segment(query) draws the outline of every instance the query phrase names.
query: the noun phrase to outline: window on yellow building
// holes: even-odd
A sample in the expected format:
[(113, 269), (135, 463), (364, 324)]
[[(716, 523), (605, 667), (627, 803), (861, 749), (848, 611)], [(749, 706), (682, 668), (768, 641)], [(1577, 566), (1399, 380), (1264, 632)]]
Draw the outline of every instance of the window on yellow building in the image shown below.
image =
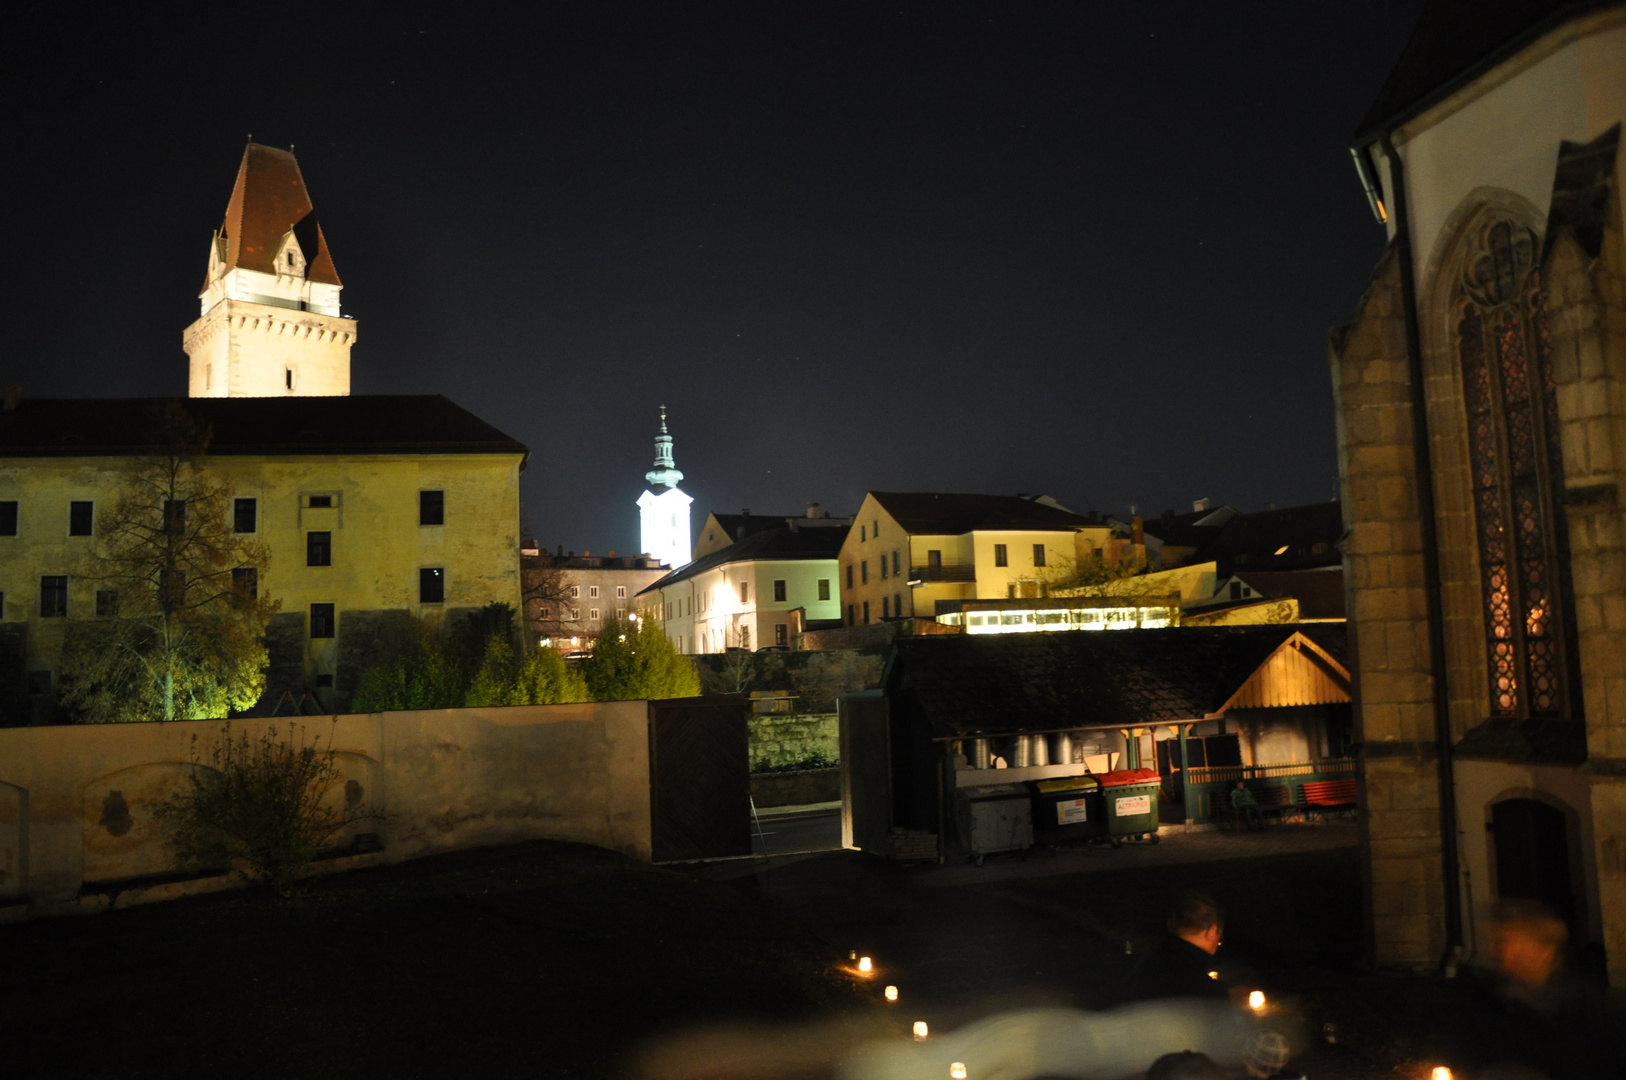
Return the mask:
[(1008, 558), (1007, 545), (1003, 544), (994, 544), (994, 565), (997, 567), (1003, 567), (1008, 566)]

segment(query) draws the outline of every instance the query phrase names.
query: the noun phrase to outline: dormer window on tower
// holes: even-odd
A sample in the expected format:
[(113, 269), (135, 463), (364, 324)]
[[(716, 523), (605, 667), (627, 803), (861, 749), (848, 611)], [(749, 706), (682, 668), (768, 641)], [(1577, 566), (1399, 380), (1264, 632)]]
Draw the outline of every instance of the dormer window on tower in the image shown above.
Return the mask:
[(291, 230), (283, 236), (280, 249), (274, 260), (275, 272), (280, 275), (304, 276), (306, 268), (306, 259), (294, 232)]

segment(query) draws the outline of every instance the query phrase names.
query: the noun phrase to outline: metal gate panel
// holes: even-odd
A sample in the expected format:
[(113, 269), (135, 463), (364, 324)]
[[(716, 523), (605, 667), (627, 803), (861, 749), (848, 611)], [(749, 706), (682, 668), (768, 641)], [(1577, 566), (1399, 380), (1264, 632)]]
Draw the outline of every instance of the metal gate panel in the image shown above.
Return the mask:
[(751, 855), (749, 772), (747, 744), (748, 701), (742, 697), (650, 701), (650, 767), (653, 861), (658, 862)]

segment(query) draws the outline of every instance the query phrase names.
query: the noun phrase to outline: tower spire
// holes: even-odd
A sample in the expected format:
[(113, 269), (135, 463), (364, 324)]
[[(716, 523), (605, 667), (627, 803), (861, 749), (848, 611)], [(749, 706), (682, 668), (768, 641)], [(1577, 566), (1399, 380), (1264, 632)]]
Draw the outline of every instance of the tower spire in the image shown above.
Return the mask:
[(673, 456), (673, 439), (668, 430), (666, 418), (666, 408), (663, 403), (660, 408), (660, 422), (659, 433), (654, 440), (656, 453), (654, 466), (645, 476), (652, 490), (658, 493), (668, 488), (674, 488), (684, 479), (684, 474), (676, 468)]

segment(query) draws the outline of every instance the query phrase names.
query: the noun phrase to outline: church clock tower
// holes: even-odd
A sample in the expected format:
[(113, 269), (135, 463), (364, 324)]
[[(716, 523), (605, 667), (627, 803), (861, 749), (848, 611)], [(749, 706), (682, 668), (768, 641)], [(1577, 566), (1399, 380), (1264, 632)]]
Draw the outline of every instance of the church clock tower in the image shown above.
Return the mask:
[(656, 456), (654, 466), (645, 476), (649, 486), (637, 501), (641, 514), (641, 550), (676, 569), (691, 562), (691, 538), (690, 519), (692, 498), (677, 487), (685, 475), (675, 467), (672, 450), (673, 440), (666, 425), (666, 408), (662, 405), (659, 433), (655, 440)]
[(201, 316), (183, 332), (183, 346), (189, 357), (189, 397), (343, 396), (350, 393), (350, 349), (356, 338), (356, 321), (340, 316), (339, 295), (342, 287), (293, 152), (251, 143), (246, 148), (224, 219), (211, 244), (207, 275), (201, 294)]

